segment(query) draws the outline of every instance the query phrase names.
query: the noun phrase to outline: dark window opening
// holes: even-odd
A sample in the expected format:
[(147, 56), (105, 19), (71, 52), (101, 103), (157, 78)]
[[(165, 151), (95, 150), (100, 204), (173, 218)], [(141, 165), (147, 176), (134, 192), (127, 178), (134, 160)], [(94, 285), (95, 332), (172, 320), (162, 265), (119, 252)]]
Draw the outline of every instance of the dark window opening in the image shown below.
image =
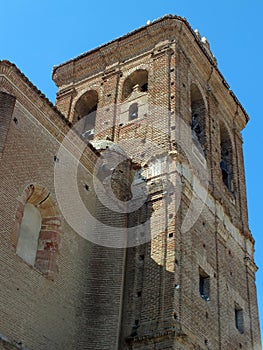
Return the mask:
[(235, 309), (235, 324), (236, 328), (240, 333), (244, 333), (244, 322), (243, 313), (243, 309), (238, 306), (236, 306)]
[(199, 90), (196, 85), (192, 84), (191, 89), (191, 127), (193, 140), (194, 140), (202, 151), (205, 151), (205, 113), (206, 111), (204, 102), (201, 94)]
[(225, 126), (221, 124), (220, 129), (220, 135), (221, 157), (220, 165), (222, 180), (226, 187), (233, 193), (232, 176), (233, 163), (232, 156), (232, 147), (230, 137), (228, 132)]
[(193, 113), (192, 116), (192, 120), (191, 127), (193, 135), (197, 137), (197, 140), (200, 136), (202, 131), (201, 128), (198, 118), (198, 114), (197, 113)]
[(132, 120), (136, 119), (138, 116), (138, 103), (133, 103), (129, 108), (129, 121)]
[(228, 187), (230, 187), (230, 182), (229, 184), (230, 178), (229, 173), (227, 167), (226, 161), (222, 159), (220, 163), (220, 166), (222, 174), (222, 179), (224, 184)]
[(210, 299), (210, 278), (204, 271), (200, 269), (199, 274), (199, 291), (200, 295), (204, 300), (209, 301)]

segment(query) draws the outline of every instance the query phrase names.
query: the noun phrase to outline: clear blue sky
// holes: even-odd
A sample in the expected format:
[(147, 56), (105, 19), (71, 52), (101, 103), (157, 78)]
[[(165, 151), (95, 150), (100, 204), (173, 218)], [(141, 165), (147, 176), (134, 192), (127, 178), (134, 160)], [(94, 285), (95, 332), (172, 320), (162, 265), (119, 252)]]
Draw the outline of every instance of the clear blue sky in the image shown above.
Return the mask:
[(247, 184), (250, 228), (256, 240), (256, 262), (260, 269), (257, 274), (258, 295), (261, 317), (261, 327), (263, 331), (263, 254), (261, 250), (263, 246), (263, 237), (261, 233), (261, 200), (263, 196), (261, 172), (263, 168), (261, 163), (263, 147), (262, 83), (263, 79), (261, 66), (263, 61), (262, 22), (263, 0), (223, 0), (219, 1), (203, 0), (145, 0), (119, 1), (99, 0), (95, 1), (83, 0), (47, 0), (43, 1), (31, 0), (13, 0), (1, 2), (0, 23), (1, 42), (0, 49), (0, 59), (7, 59), (15, 63), (22, 71), (51, 101), (55, 101), (56, 88), (51, 79), (52, 67), (141, 26), (146, 24), (147, 20), (153, 20), (168, 13), (180, 15), (187, 18), (193, 29), (198, 28), (202, 36), (206, 36), (210, 43), (211, 48), (218, 61), (219, 67), (227, 81), (249, 114), (251, 119), (246, 129), (243, 133)]

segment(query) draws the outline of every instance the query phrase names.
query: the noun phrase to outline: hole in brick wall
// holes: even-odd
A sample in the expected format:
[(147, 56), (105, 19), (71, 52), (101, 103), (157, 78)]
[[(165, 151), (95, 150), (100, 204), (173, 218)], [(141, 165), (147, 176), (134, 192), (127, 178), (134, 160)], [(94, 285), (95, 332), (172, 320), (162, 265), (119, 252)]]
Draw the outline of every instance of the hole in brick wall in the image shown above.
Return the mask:
[(13, 120), (15, 124), (18, 124), (18, 120), (15, 116), (13, 119)]
[(233, 274), (231, 270), (230, 273), (231, 277)]
[(105, 83), (101, 82), (101, 86), (103, 86), (103, 84)]
[(175, 264), (178, 264), (178, 260), (176, 258), (175, 260)]
[(89, 190), (89, 187), (86, 183), (84, 186), (87, 191)]
[(145, 257), (143, 254), (139, 256), (139, 260), (143, 261)]
[(174, 68), (172, 68), (171, 67), (170, 72), (174, 72)]
[(177, 314), (175, 312), (173, 316), (176, 321), (178, 318)]
[(218, 277), (217, 276), (215, 272), (214, 274), (214, 278)]
[(204, 226), (206, 225), (205, 221), (201, 224)]
[(110, 97), (111, 95), (111, 93), (109, 93), (108, 92), (107, 97)]
[(242, 348), (242, 344), (240, 342), (239, 347), (240, 348)]
[(203, 248), (206, 248), (206, 244), (204, 242), (203, 244)]
[(182, 84), (185, 89), (186, 85), (183, 83), (184, 84)]
[(174, 82), (171, 82), (171, 85), (174, 85)]
[(137, 293), (137, 297), (141, 297), (142, 293), (143, 292), (139, 291)]
[(169, 238), (172, 238), (173, 237), (173, 233), (169, 233)]
[(209, 317), (208, 312), (206, 312), (206, 317), (208, 320)]
[(59, 158), (55, 155), (54, 156), (54, 162), (58, 162), (57, 163), (59, 162)]
[(174, 96), (172, 94), (171, 99), (174, 99)]
[(204, 341), (205, 345), (208, 345), (208, 339), (205, 339)]
[(232, 254), (231, 250), (228, 251), (229, 255), (233, 255)]

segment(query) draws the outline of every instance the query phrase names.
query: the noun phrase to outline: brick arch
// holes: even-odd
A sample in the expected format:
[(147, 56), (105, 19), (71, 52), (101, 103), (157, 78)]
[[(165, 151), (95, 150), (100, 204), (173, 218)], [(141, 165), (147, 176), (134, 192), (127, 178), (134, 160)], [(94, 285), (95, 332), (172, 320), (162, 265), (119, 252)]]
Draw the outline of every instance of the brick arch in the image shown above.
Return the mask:
[(38, 241), (38, 246), (34, 267), (50, 279), (54, 279), (54, 274), (56, 273), (57, 269), (56, 257), (58, 252), (62, 232), (61, 225), (61, 214), (55, 201), (49, 191), (39, 184), (31, 184), (26, 187), (18, 201), (18, 206), (15, 219), (15, 228), (11, 238), (13, 248), (16, 249), (19, 237), (20, 226), (22, 221), (25, 205), (28, 203), (32, 204), (37, 207), (40, 213), (42, 221)]
[(148, 91), (148, 70), (139, 68), (135, 70), (126, 77), (123, 84), (122, 89), (122, 100), (124, 100), (130, 96), (135, 86), (138, 85), (139, 91), (144, 92)]

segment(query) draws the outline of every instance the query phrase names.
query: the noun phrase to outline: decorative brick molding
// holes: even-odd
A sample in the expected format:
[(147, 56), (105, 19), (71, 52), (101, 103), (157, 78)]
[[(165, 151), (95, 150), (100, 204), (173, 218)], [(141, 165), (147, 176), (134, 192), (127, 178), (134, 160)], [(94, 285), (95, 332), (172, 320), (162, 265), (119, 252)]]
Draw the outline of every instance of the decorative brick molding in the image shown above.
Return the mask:
[(15, 222), (15, 228), (11, 238), (12, 246), (16, 249), (19, 237), (19, 231), (23, 216), (25, 204), (30, 203), (37, 207), (41, 215), (42, 220), (41, 229), (39, 234), (38, 245), (34, 267), (42, 273), (48, 278), (52, 280), (54, 279), (54, 275), (57, 270), (56, 256), (59, 249), (60, 240), (62, 232), (61, 227), (61, 218), (59, 210), (49, 191), (45, 188), (37, 184), (29, 184), (23, 192), (21, 196), (18, 200), (18, 204)]

